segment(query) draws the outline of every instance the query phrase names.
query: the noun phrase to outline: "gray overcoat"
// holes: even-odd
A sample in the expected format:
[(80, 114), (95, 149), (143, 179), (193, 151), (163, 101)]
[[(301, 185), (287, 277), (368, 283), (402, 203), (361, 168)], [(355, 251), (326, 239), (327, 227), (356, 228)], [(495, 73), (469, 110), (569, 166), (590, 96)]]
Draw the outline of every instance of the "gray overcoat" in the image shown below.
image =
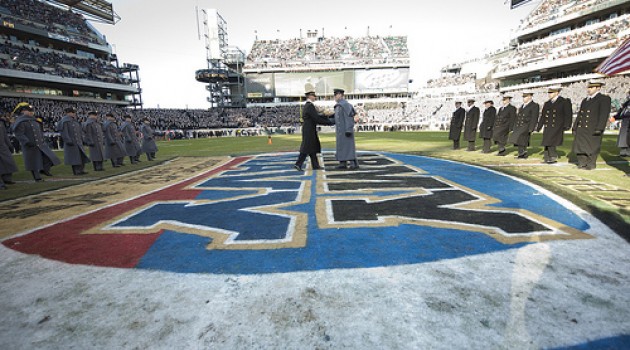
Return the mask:
[[(340, 99), (334, 107), (335, 113), (336, 137), (336, 159), (339, 161), (348, 161), (357, 159), (356, 154), (354, 127), (354, 116), (357, 114), (351, 104), (344, 99)], [(346, 136), (346, 133), (350, 133), (350, 136)]]
[(147, 153), (154, 153), (158, 151), (156, 143), (154, 139), (154, 131), (150, 126), (143, 123), (141, 127), (142, 139), (142, 152)]
[(13, 147), (9, 139), (7, 129), (4, 121), (0, 120), (0, 175), (5, 174), (11, 174), (18, 171), (17, 165), (12, 154)]
[(84, 139), (89, 148), (90, 157), (92, 161), (102, 161), (108, 158), (104, 157), (105, 150), (104, 149), (104, 136), (103, 127), (101, 123), (94, 119), (88, 118), (88, 120), (84, 123), (83, 127), (84, 133)]
[(53, 165), (57, 165), (61, 163), (59, 159), (53, 151), (49, 147), (44, 138), (42, 130), (39, 124), (34, 117), (24, 115), (20, 115), (16, 120), (12, 128), (14, 134), (20, 143), (22, 151), (22, 155), (24, 160), (25, 170), (37, 172), (44, 170), (43, 165), (43, 158), (42, 154), (46, 155), (51, 161)]
[(106, 120), (103, 128), (105, 140), (105, 159), (115, 159), (124, 157), (126, 155), (124, 146), (116, 123), (112, 121)]
[(120, 129), (124, 141), (125, 151), (128, 156), (136, 156), (140, 154), (141, 148), (136, 135), (136, 128), (132, 124), (125, 121), (121, 125)]
[(83, 133), (82, 128), (79, 122), (70, 116), (66, 115), (58, 122), (57, 130), (61, 135), (64, 145), (63, 149), (64, 151), (64, 165), (79, 165), (89, 163), (90, 159), (83, 147)]

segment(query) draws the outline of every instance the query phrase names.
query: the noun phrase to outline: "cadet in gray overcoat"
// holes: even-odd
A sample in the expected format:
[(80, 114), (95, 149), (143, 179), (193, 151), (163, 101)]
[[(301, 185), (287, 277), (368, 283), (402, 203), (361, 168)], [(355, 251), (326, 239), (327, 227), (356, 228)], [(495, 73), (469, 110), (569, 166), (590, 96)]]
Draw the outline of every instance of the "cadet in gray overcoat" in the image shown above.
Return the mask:
[(142, 145), (141, 147), (143, 152), (147, 155), (147, 160), (151, 161), (155, 159), (155, 155), (158, 150), (156, 143), (154, 139), (154, 132), (150, 125), (150, 121), (148, 118), (144, 118), (143, 123), (140, 130), (142, 135)]
[(72, 166), (73, 175), (84, 175), (88, 173), (84, 171), (84, 164), (89, 163), (90, 159), (87, 154), (83, 146), (83, 131), (81, 125), (77, 119), (77, 114), (75, 109), (71, 107), (64, 109), (66, 115), (57, 123), (57, 130), (61, 135), (64, 145), (64, 164)]
[(14, 184), (12, 178), (12, 174), (18, 171), (17, 165), (13, 156), (13, 146), (10, 141), (7, 130), (8, 126), (8, 114), (0, 116), (0, 189), (7, 189), (6, 185)]
[(97, 112), (92, 111), (88, 113), (88, 118), (83, 126), (85, 142), (89, 148), (90, 158), (92, 160), (94, 171), (103, 171), (103, 161), (105, 160), (104, 137), (103, 126), (98, 120), (98, 116)]
[(356, 154), (356, 150), (354, 132), (354, 117), (356, 113), (352, 105), (345, 100), (344, 95), (344, 90), (340, 89), (334, 89), (334, 98), (337, 104), (334, 106), (335, 114), (336, 136), (336, 158), (340, 164), (338, 168), (343, 169), (347, 169), (347, 162), (350, 162), (349, 169), (358, 169), (359, 166)]
[(124, 141), (125, 149), (126, 154), (128, 155), (132, 164), (139, 163), (139, 156), (141, 152), (141, 148), (136, 133), (136, 129), (132, 122), (132, 118), (129, 114), (124, 116), (124, 121), (120, 127), (120, 130)]
[(50, 170), (52, 166), (62, 163), (45, 141), (42, 129), (34, 116), (34, 108), (24, 101), (17, 105), (13, 112), (17, 117), (12, 129), (13, 133), (20, 143), (25, 167), (25, 170), (31, 171), (35, 181), (43, 181), (39, 174), (52, 176)]
[(105, 140), (105, 159), (110, 159), (114, 168), (122, 166), (125, 154), (124, 145), (117, 125), (115, 116), (110, 113), (106, 113), (106, 120), (104, 124), (103, 129)]

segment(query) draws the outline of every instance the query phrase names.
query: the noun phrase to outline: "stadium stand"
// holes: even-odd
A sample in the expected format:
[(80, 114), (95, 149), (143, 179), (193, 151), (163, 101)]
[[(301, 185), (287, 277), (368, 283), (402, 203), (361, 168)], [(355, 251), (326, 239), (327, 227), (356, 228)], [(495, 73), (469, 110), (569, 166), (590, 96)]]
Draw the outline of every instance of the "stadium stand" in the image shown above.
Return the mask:
[(325, 37), (319, 38), (315, 41), (299, 38), (287, 40), (255, 40), (247, 59), (244, 69), (267, 68), (306, 67), (317, 66), (321, 68), (349, 65), (369, 65), (391, 63), (409, 63), (409, 53), (407, 47), (407, 38), (403, 36), (371, 37)]
[[(63, 115), (63, 109), (71, 105), (77, 108), (81, 117), (91, 110), (119, 115), (131, 114), (136, 123), (148, 116), (153, 127), (165, 135), (170, 132), (180, 137), (205, 137), (221, 135), (255, 135), (263, 133), (265, 128), (274, 128), (284, 132), (292, 132), (299, 128), (300, 109), (299, 102), (304, 92), (305, 82), (313, 84), (322, 98), (320, 105), (332, 106), (331, 97), (327, 94), (334, 84), (351, 82), (348, 94), (359, 116), (357, 127), (359, 131), (424, 130), (447, 130), (455, 101), (473, 98), (479, 103), (489, 99), (499, 103), (502, 92), (512, 94), (514, 105), (521, 105), (523, 90), (533, 90), (535, 102), (542, 103), (547, 99), (546, 86), (560, 83), (563, 87), (562, 95), (571, 99), (576, 110), (585, 93), (585, 82), (594, 76), (592, 69), (630, 35), (630, 0), (542, 0), (522, 22), (512, 46), (500, 49), (481, 58), (471, 58), (466, 62), (451, 64), (442, 69), (440, 77), (428, 80), (425, 89), (413, 94), (408, 91), (409, 54), (406, 36), (318, 37), (316, 32), (309, 32), (308, 37), (285, 40), (255, 40), (244, 65), (244, 74), (251, 82), (249, 96), (250, 108), (174, 109), (150, 109), (136, 110), (125, 108), (128, 103), (114, 103), (104, 95), (83, 99), (72, 96), (60, 101), (32, 94), (27, 100), (33, 104), (49, 135), (54, 135), (55, 124)], [(109, 46), (99, 34), (77, 15), (54, 8), (41, 2), (0, 0), (0, 17), (17, 23), (26, 24), (81, 42), (66, 46), (56, 39), (35, 40), (22, 30), (6, 29), (0, 32), (0, 70), (16, 70), (128, 87), (131, 80), (123, 76), (107, 51), (91, 49)], [(604, 92), (612, 96), (613, 112), (622, 104), (630, 87), (630, 79), (625, 75), (607, 78)], [(16, 103), (25, 99), (8, 94), (0, 102), (1, 111), (10, 111)], [(27, 4), (37, 7), (40, 15), (33, 17), (24, 13)], [(376, 89), (390, 82), (391, 90), (383, 91)], [(53, 25), (45, 23), (72, 23), (72, 25)]]
[(106, 40), (82, 15), (44, 1), (28, 0), (0, 0), (0, 80), (0, 96), (46, 97), (60, 100), (77, 99), (84, 101), (95, 101), (125, 105), (140, 105), (141, 101), (138, 72), (138, 66), (125, 64), (121, 66)]

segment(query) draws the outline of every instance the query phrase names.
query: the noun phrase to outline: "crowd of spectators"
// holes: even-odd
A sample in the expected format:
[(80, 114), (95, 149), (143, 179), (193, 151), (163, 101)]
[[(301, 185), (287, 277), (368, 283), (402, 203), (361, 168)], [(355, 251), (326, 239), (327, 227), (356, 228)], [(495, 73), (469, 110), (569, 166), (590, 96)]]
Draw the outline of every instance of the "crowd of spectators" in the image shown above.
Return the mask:
[(244, 69), (301, 66), (307, 66), (316, 64), (339, 65), (375, 64), (399, 62), (408, 64), (409, 56), (407, 45), (407, 38), (403, 36), (394, 36), (382, 37), (378, 36), (352, 37), (332, 37), (320, 38), (314, 43), (308, 42), (307, 39), (298, 38), (287, 40), (256, 40), (247, 58)]
[(110, 63), (103, 60), (83, 58), (75, 55), (73, 56), (65, 52), (9, 41), (8, 37), (4, 35), (0, 35), (0, 68), (55, 75), (66, 78), (74, 78), (121, 84), (126, 84), (127, 80), (117, 73), (117, 68)]
[[(84, 119), (88, 111), (96, 111), (103, 116), (107, 113), (112, 113), (119, 117), (129, 114), (138, 125), (144, 118), (148, 118), (155, 129), (160, 130), (180, 130), (184, 131), (208, 129), (281, 127), (285, 128), (299, 126), (300, 111), (298, 106), (257, 107), (245, 108), (217, 108), (209, 110), (201, 109), (161, 109), (157, 108), (131, 109), (103, 103), (72, 103), (42, 99), (33, 99), (27, 101), (33, 105), (37, 117), (39, 117), (46, 132), (54, 132), (56, 124), (64, 115), (63, 110), (67, 107), (75, 107), (80, 117)], [(0, 111), (4, 113), (9, 112), (24, 99), (12, 98), (1, 98), (0, 103)]]
[(88, 25), (83, 16), (36, 0), (0, 0), (0, 19), (5, 20), (11, 23), (15, 22), (29, 26), (35, 26), (50, 33), (64, 36), (74, 42), (81, 43), (85, 43), (89, 42), (101, 45), (106, 44), (104, 40), (97, 35)]
[(474, 83), (476, 79), (476, 74), (472, 73), (467, 73), (465, 74), (447, 75), (439, 78), (431, 79), (427, 81), (427, 87), (430, 88), (446, 87), (447, 86), (462, 85), (470, 83)]
[(547, 22), (554, 21), (561, 18), (578, 12), (587, 10), (596, 6), (609, 2), (609, 0), (543, 0), (535, 10), (526, 18), (522, 21), (520, 30), (525, 30)]
[[(263, 135), (270, 132), (294, 133), (300, 128), (300, 106), (255, 107), (231, 109), (214, 108), (209, 110), (201, 109), (130, 109), (109, 104), (95, 103), (76, 103), (38, 99), (26, 100), (33, 105), (37, 116), (41, 121), (45, 131), (50, 137), (54, 136), (57, 122), (64, 116), (63, 109), (71, 106), (76, 108), (80, 117), (84, 119), (88, 111), (96, 110), (102, 116), (106, 113), (113, 113), (119, 117), (129, 114), (138, 125), (146, 117), (161, 136), (171, 139), (206, 137)], [(417, 96), (405, 102), (363, 102), (354, 104), (358, 116), (357, 131), (404, 131), (427, 130), (447, 130), (456, 100), (464, 102), (469, 98), (474, 98), (481, 109), (484, 100), (493, 100), (496, 106), (500, 106), (501, 94), (496, 90), (489, 92), (481, 92), (455, 97), (451, 96), (435, 98)], [(616, 111), (625, 101), (627, 92), (630, 88), (630, 77), (616, 76), (606, 79), (603, 92), (612, 98), (612, 110)], [(562, 96), (572, 100), (574, 113), (578, 110), (581, 102), (586, 96), (586, 81), (579, 81), (563, 87)], [(0, 113), (10, 112), (22, 99), (12, 98), (1, 98), (0, 103)], [(548, 98), (547, 87), (534, 88), (534, 101), (542, 105)], [(518, 106), (522, 104), (522, 91), (510, 91), (513, 105)], [(333, 110), (322, 107), (328, 114)]]
[(569, 32), (524, 44), (517, 47), (508, 61), (503, 65), (499, 67), (500, 71), (510, 70), (529, 65), (538, 63), (542, 61), (546, 62), (563, 58), (578, 56), (584, 54), (608, 49), (618, 47), (629, 35), (619, 35), (628, 30), (630, 23), (628, 14), (602, 23), (594, 24)]

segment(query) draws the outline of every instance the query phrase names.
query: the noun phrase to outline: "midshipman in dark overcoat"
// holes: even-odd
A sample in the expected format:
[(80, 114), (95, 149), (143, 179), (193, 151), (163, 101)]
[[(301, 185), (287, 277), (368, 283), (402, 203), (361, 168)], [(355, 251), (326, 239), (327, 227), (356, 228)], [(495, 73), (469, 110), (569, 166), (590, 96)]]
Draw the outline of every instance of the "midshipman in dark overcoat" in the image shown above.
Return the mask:
[(572, 105), (570, 100), (559, 95), (562, 87), (556, 86), (548, 87), (549, 100), (544, 103), (539, 121), (537, 125), (537, 131), (543, 130), (543, 136), (541, 145), (544, 146), (544, 161), (549, 164), (557, 162), (558, 156), (556, 147), (562, 145), (564, 131), (570, 130), (572, 121)]
[(574, 123), (572, 128), (574, 135), (573, 152), (577, 157), (578, 168), (588, 170), (596, 169), (596, 161), (601, 149), (602, 137), (608, 120), (610, 116), (611, 106), (611, 98), (607, 95), (601, 94), (601, 87), (605, 84), (597, 80), (590, 80), (587, 86), (587, 97), (582, 101)]

